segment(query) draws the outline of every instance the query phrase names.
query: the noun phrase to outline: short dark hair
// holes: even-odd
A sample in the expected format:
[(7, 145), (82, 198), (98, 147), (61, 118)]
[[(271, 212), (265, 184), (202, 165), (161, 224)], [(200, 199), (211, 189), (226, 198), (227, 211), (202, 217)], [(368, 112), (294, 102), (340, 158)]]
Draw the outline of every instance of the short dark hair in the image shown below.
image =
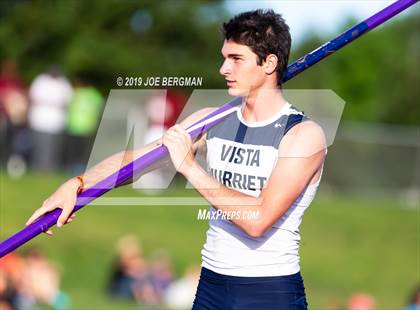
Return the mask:
[(244, 12), (234, 17), (228, 22), (223, 24), (223, 30), (224, 39), (233, 41), (240, 44), (247, 45), (258, 57), (257, 64), (260, 66), (269, 54), (275, 54), (278, 58), (278, 65), (276, 69), (277, 79), (277, 85), (281, 87), (283, 76), (287, 68), (288, 60), (290, 52), (291, 42), (291, 38), (288, 26), (280, 14), (276, 14), (273, 10), (259, 10)]

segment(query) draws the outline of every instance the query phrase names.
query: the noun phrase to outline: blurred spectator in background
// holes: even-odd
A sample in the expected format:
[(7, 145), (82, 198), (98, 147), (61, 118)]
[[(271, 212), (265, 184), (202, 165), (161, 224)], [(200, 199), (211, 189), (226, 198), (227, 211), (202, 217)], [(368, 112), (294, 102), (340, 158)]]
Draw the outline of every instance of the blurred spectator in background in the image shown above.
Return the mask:
[(348, 299), (347, 304), (347, 310), (375, 310), (376, 308), (376, 302), (374, 298), (370, 295), (365, 293), (355, 293)]
[(14, 253), (9, 254), (0, 261), (0, 309), (34, 309), (41, 305), (50, 307), (55, 310), (64, 310), (69, 309), (70, 303), (70, 297), (60, 289), (60, 275), (56, 266), (50, 262), (37, 249), (31, 249), (25, 257), (23, 258)]
[(0, 159), (1, 163), (7, 163), (7, 171), (10, 176), (15, 177), (19, 177), (25, 173), (31, 146), (29, 135), (27, 128), (27, 120), (28, 102), (25, 87), (18, 73), (17, 67), (15, 62), (11, 60), (4, 60), (1, 66), (0, 77)]
[(32, 161), (34, 169), (48, 171), (58, 168), (61, 163), (63, 139), (62, 135), (65, 127), (66, 121), (67, 106), (72, 98), (73, 90), (71, 84), (63, 75), (58, 66), (52, 66), (48, 72), (41, 74), (35, 78), (30, 87), (29, 92), (29, 96), (31, 103), (31, 107), (29, 113), (29, 125), (32, 131), (33, 146)]
[(116, 260), (112, 270), (110, 280), (108, 286), (108, 293), (113, 297), (130, 299), (134, 299), (134, 287), (137, 283), (146, 281), (147, 277), (147, 267), (140, 244), (135, 236), (128, 235), (123, 237), (118, 241), (116, 250), (117, 254)]
[(73, 174), (82, 174), (89, 157), (89, 154), (103, 109), (104, 103), (104, 99), (98, 90), (83, 78), (75, 83), (74, 93), (68, 109), (66, 130), (67, 134), (65, 153), (65, 158), (66, 168)]
[(160, 297), (154, 287), (152, 283), (148, 277), (144, 277), (146, 278), (141, 279), (135, 283), (133, 287), (133, 291), (135, 298), (136, 302), (137, 302), (141, 309), (159, 309), (160, 305)]
[[(112, 271), (110, 280), (107, 288), (110, 295), (114, 297), (129, 299), (134, 299), (142, 308), (151, 309), (160, 309), (163, 303), (167, 288), (171, 285), (174, 279), (174, 273), (171, 261), (169, 255), (163, 250), (159, 250), (153, 255), (149, 264), (145, 261), (138, 239), (134, 236), (128, 235), (121, 238), (117, 244), (117, 259)], [(195, 290), (195, 286), (192, 293), (194, 296)]]
[[(162, 137), (164, 132), (169, 128), (175, 124), (184, 107), (186, 98), (179, 92), (169, 88), (166, 93), (166, 98), (159, 93), (151, 97), (146, 103), (146, 108), (148, 120), (148, 128), (144, 137), (144, 145)], [(137, 181), (141, 188), (161, 190), (167, 186), (168, 180), (171, 180), (173, 171), (170, 168), (164, 167), (144, 175)]]
[(14, 304), (15, 294), (16, 294), (14, 289), (11, 284), (9, 279), (7, 276), (5, 271), (3, 271), (0, 267), (0, 310), (10, 310), (15, 309)]
[(165, 250), (162, 249), (155, 252), (152, 256), (148, 267), (147, 277), (137, 282), (134, 288), (134, 291), (137, 303), (141, 306), (151, 309), (159, 308), (163, 303), (164, 295), (168, 286), (174, 281), (174, 273), (171, 261), (169, 255)]
[(159, 250), (151, 257), (150, 266), (150, 279), (154, 288), (156, 292), (159, 297), (163, 296), (164, 293), (168, 286), (173, 282), (174, 278), (174, 272), (172, 264), (170, 258), (168, 254), (165, 250)]
[(405, 306), (404, 310), (420, 310), (420, 285), (418, 285), (413, 291), (411, 294), (406, 307)]
[(64, 310), (69, 309), (70, 303), (70, 299), (67, 294), (60, 290), (60, 274), (57, 267), (46, 259), (47, 258), (37, 249), (33, 248), (27, 253), (25, 261), (25, 266), (23, 270), (22, 280), (22, 284), (18, 289), (19, 294), (18, 303), (19, 309), (28, 309), (35, 308), (39, 305), (47, 305), (56, 310)]
[(24, 269), (25, 263), (24, 259), (14, 253), (10, 253), (4, 257), (0, 260), (0, 302), (5, 309), (9, 309), (6, 307), (11, 307), (11, 309), (18, 309), (18, 289), (21, 285), (22, 280), (22, 273)]
[(175, 281), (168, 286), (165, 293), (164, 298), (164, 303), (167, 308), (174, 310), (191, 309), (194, 299), (199, 280), (200, 272), (200, 266), (191, 266), (186, 269), (186, 272), (182, 278)]

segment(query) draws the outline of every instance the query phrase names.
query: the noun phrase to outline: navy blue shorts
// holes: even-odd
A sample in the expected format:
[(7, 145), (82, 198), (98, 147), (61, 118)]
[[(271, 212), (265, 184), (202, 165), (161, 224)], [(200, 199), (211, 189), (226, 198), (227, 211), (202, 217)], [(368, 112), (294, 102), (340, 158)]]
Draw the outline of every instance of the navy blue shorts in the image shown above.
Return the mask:
[(307, 305), (303, 281), (300, 272), (292, 275), (267, 277), (243, 277), (229, 276), (216, 273), (203, 267), (201, 271), (200, 279), (192, 310), (274, 310), (279, 309), (283, 310), (294, 309), (307, 309)]

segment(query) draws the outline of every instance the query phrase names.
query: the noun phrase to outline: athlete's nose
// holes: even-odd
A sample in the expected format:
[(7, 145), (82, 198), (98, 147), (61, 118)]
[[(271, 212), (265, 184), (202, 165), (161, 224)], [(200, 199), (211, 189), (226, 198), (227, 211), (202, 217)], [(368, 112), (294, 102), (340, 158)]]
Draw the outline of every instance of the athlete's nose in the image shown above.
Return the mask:
[(225, 77), (231, 73), (231, 68), (228, 61), (226, 60), (228, 59), (225, 59), (222, 65), (219, 70), (219, 73), (224, 76), (225, 76)]

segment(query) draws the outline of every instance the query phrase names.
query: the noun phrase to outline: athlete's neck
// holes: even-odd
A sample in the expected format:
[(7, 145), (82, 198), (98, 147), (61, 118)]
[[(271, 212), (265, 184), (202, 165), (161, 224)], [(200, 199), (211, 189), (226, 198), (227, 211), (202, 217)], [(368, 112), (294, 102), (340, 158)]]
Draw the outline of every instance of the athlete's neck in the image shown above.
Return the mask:
[(282, 107), (286, 104), (286, 101), (282, 94), (282, 91), (279, 89), (264, 89), (258, 91), (258, 94), (250, 94), (245, 98), (245, 102), (242, 106), (242, 116), (246, 121), (253, 122), (258, 122), (263, 121), (270, 118), (274, 114), (280, 111)]

